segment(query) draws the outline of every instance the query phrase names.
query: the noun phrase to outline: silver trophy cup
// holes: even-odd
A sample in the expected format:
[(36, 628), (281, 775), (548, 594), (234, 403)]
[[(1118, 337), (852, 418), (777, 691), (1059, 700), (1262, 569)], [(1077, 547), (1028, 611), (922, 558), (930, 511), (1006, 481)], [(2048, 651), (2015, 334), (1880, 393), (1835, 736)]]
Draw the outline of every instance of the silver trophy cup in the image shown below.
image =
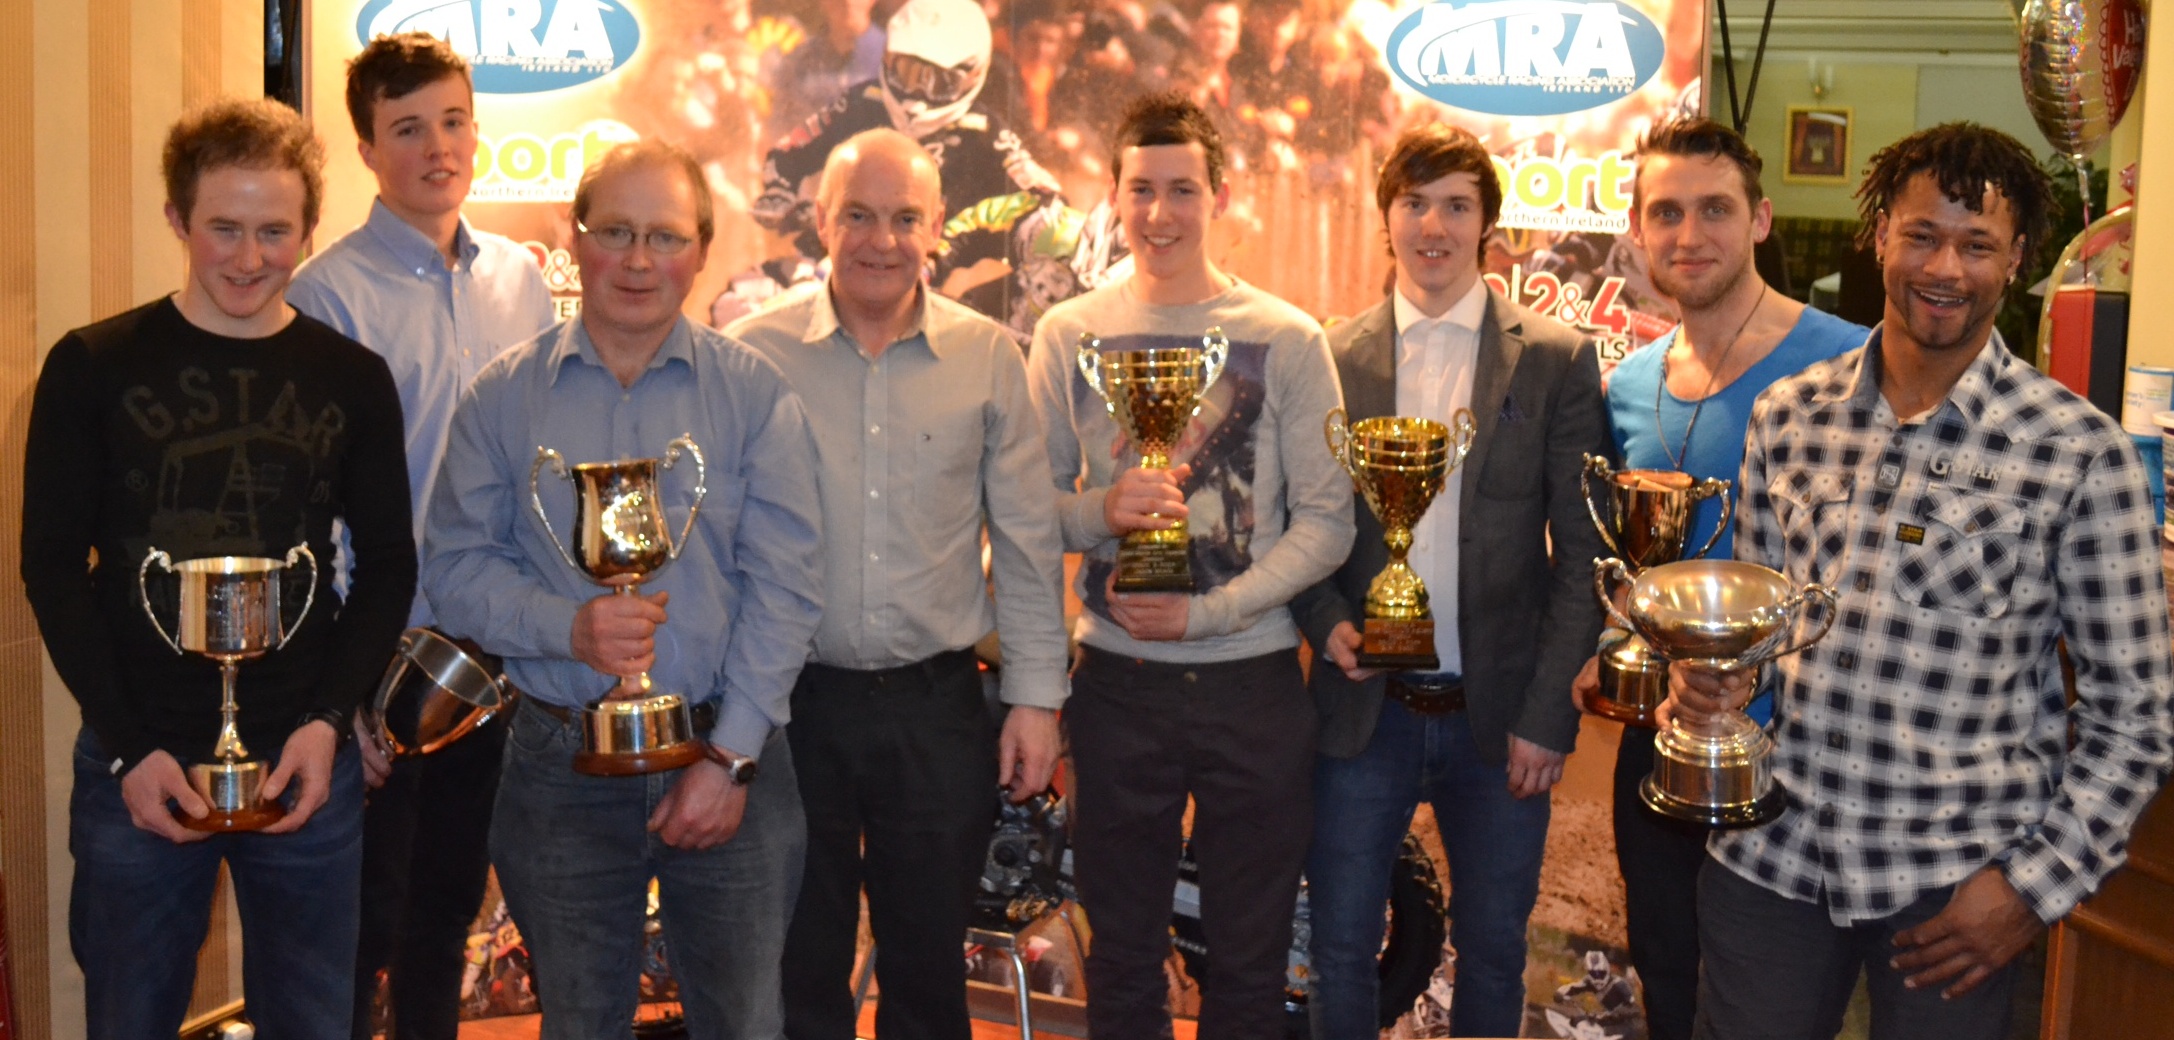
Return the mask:
[[(634, 595), (639, 584), (677, 558), (692, 530), (706, 491), (706, 465), (702, 452), (688, 434), (669, 441), (664, 457), (568, 466), (557, 451), (540, 446), (531, 471), (531, 504), (552, 542), (568, 565), (600, 585), (625, 574), (634, 581), (608, 585), (621, 595)], [(686, 697), (672, 693), (652, 693), (648, 674), (621, 677), (617, 688), (582, 709), (583, 749), (574, 758), (574, 769), (596, 775), (628, 775), (682, 768), (702, 758)], [(692, 456), (696, 469), (694, 500), (676, 537), (666, 520), (660, 496), (661, 472), (671, 470), (683, 453)], [(575, 485), (575, 502), (572, 549), (560, 541), (544, 509), (538, 484), (545, 466)]]
[[(222, 686), (221, 727), (214, 745), (215, 762), (190, 764), (187, 771), (192, 787), (211, 809), (203, 819), (177, 813), (180, 823), (192, 829), (217, 832), (257, 830), (285, 816), (284, 806), (261, 799), (261, 789), (268, 772), (265, 761), (251, 759), (238, 734), (236, 688), (240, 663), (285, 646), (313, 606), (318, 564), (306, 543), (290, 548), (284, 559), (227, 556), (192, 559), (177, 564), (163, 551), (152, 547), (139, 565), (139, 600), (152, 626), (176, 653), (197, 653), (219, 662)], [(180, 579), (176, 625), (170, 631), (154, 609), (147, 581), (153, 563)], [(305, 559), (310, 569), (308, 595), (291, 628), (281, 617), (281, 580), (286, 569)]]
[[(1614, 470), (1605, 458), (1587, 454), (1581, 486), (1591, 520), (1614, 557), (1625, 560), (1632, 575), (1653, 566), (1704, 556), (1717, 544), (1732, 518), (1731, 481), (1717, 478), (1696, 479), (1683, 472), (1646, 469)], [(1667, 696), (1666, 664), (1639, 635), (1613, 630), (1605, 636), (1599, 654), (1600, 693), (1590, 707), (1597, 714), (1632, 726), (1655, 727), (1654, 712)], [(1721, 499), (1721, 517), (1698, 550), (1686, 553), (1695, 504), (1707, 498)], [(1604, 516), (1594, 495), (1593, 478), (1598, 476), (1611, 509)]]
[[(1784, 575), (1765, 567), (1740, 561), (1696, 560), (1663, 564), (1643, 571), (1632, 580), (1624, 610), (1614, 607), (1614, 584), (1629, 579), (1629, 569), (1619, 560), (1595, 560), (1595, 589), (1617, 623), (1637, 634), (1669, 661), (1718, 672), (1744, 671), (1801, 650), (1823, 637), (1835, 619), (1835, 592), (1819, 583), (1796, 588)], [(1751, 826), (1771, 820), (1782, 811), (1783, 793), (1772, 781), (1772, 742), (1758, 725), (1738, 709), (1692, 727), (1675, 718), (1657, 736), (1655, 770), (1640, 786), (1645, 804), (1666, 816), (1717, 826)], [(1818, 629), (1807, 638), (1788, 644), (1788, 637), (1816, 603), (1820, 607)]]

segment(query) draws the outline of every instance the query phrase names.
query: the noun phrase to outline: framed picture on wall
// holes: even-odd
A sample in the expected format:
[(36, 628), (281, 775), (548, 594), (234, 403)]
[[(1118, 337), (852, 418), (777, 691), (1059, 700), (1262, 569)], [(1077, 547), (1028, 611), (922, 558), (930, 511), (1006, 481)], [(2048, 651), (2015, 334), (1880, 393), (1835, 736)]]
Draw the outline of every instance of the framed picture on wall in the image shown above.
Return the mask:
[(1852, 110), (1848, 108), (1805, 106), (1788, 106), (1787, 111), (1788, 137), (1783, 178), (1786, 183), (1845, 184), (1850, 180), (1850, 160)]

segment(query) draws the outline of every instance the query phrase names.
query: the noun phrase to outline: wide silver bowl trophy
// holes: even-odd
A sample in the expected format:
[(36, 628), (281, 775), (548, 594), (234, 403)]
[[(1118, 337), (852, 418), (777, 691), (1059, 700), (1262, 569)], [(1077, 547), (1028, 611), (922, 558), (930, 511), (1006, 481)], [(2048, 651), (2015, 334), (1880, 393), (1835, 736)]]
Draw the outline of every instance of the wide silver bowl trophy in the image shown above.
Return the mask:
[[(194, 652), (219, 662), (222, 688), (221, 726), (213, 748), (215, 761), (188, 765), (188, 781), (211, 810), (201, 819), (177, 812), (178, 821), (190, 829), (215, 832), (252, 831), (269, 825), (286, 815), (282, 804), (260, 798), (268, 763), (251, 759), (238, 734), (236, 690), (240, 663), (284, 647), (311, 610), (318, 575), (316, 558), (305, 543), (292, 547), (283, 558), (222, 556), (193, 559), (176, 564), (167, 553), (152, 547), (139, 565), (139, 600), (154, 629), (177, 654)], [(154, 563), (180, 580), (176, 626), (171, 630), (159, 619), (148, 586), (149, 570)], [(308, 592), (291, 628), (282, 621), (280, 579), (299, 560), (307, 560), (310, 569)]]
[[(1605, 458), (1587, 454), (1581, 485), (1591, 520), (1609, 549), (1634, 575), (1654, 566), (1705, 556), (1728, 528), (1733, 510), (1730, 481), (1718, 478), (1697, 479), (1679, 471), (1647, 469), (1614, 470)], [(1655, 727), (1654, 712), (1667, 697), (1667, 665), (1642, 637), (1629, 631), (1611, 630), (1604, 634), (1599, 650), (1599, 696), (1589, 705), (1595, 713), (1632, 726)], [(1685, 554), (1695, 505), (1708, 498), (1721, 499), (1719, 520), (1698, 551)], [(1597, 475), (1613, 508), (1603, 516), (1592, 486)]]
[(1350, 423), (1343, 407), (1330, 410), (1324, 427), (1329, 448), (1382, 524), (1390, 562), (1369, 584), (1361, 627), (1361, 646), (1356, 656), (1359, 667), (1435, 671), (1441, 668), (1434, 644), (1434, 622), (1425, 585), (1406, 561), (1414, 540), (1412, 530), (1471, 450), (1475, 427), (1469, 409), (1456, 410), (1454, 436), (1450, 426), (1425, 418), (1377, 417)]
[[(1808, 584), (1798, 590), (1784, 575), (1760, 565), (1732, 560), (1697, 560), (1660, 564), (1631, 577), (1624, 562), (1595, 560), (1595, 586), (1604, 606), (1617, 623), (1637, 633), (1667, 660), (1720, 673), (1751, 671), (1771, 660), (1804, 649), (1825, 635), (1835, 619), (1835, 592), (1824, 585)], [(1783, 810), (1784, 792), (1772, 782), (1772, 741), (1742, 710), (1731, 710), (1694, 726), (1673, 718), (1657, 737), (1654, 772), (1641, 783), (1641, 796), (1647, 805), (1665, 816), (1717, 826), (1751, 826), (1771, 820)], [(1817, 632), (1792, 644), (1787, 639), (1815, 603), (1821, 608)], [(1614, 606), (1614, 583), (1630, 580), (1629, 595), (1622, 611)]]
[[(509, 705), (514, 691), (480, 651), (424, 626), (407, 629), (366, 711), (365, 723), (392, 759), (431, 754), (467, 735)], [(411, 731), (402, 733), (408, 718), (415, 720)]]
[[(1076, 362), (1089, 385), (1104, 401), (1109, 414), (1140, 452), (1142, 469), (1169, 469), (1172, 451), (1226, 365), (1229, 346), (1219, 327), (1207, 330), (1200, 348), (1188, 347), (1102, 352), (1099, 338), (1083, 332), (1077, 345)], [(1183, 518), (1165, 529), (1134, 531), (1124, 536), (1116, 555), (1116, 592), (1192, 592), (1195, 587), (1189, 564), (1189, 534)]]
[[(677, 558), (690, 535), (706, 491), (706, 464), (700, 449), (688, 434), (670, 440), (663, 457), (568, 465), (556, 450), (540, 446), (531, 469), (531, 505), (561, 557), (581, 574), (621, 595), (636, 595), (638, 585)], [(705, 757), (694, 732), (688, 699), (679, 693), (654, 693), (647, 672), (622, 677), (611, 693), (581, 709), (583, 745), (572, 763), (577, 771), (597, 775), (629, 775), (681, 768)], [(676, 538), (667, 523), (660, 497), (660, 474), (671, 469), (684, 451), (696, 465), (696, 486), (687, 517)], [(575, 504), (571, 551), (558, 537), (545, 512), (538, 483), (545, 466), (575, 485)], [(631, 576), (632, 582), (614, 583), (619, 576)]]

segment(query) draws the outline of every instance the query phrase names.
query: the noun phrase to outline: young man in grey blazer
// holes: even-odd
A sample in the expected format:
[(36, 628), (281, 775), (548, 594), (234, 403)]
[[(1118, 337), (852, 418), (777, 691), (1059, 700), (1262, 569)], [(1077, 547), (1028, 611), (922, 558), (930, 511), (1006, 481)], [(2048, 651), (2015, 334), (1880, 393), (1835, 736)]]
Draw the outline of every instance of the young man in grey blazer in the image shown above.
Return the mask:
[(1602, 549), (1579, 490), (1584, 454), (1610, 450), (1595, 348), (1572, 330), (1493, 293), (1481, 277), (1480, 258), (1500, 211), (1501, 191), (1489, 155), (1468, 131), (1436, 123), (1405, 132), (1382, 168), (1376, 191), (1397, 268), (1392, 298), (1330, 331), (1330, 338), (1350, 417), (1417, 416), (1452, 423), (1456, 409), (1469, 408), (1477, 429), (1471, 452), (1415, 528), (1410, 564), (1430, 589), (1440, 672), (1362, 670), (1356, 661), (1367, 586), (1388, 560), (1380, 522), (1364, 504), (1357, 506), (1358, 536), (1346, 564), (1293, 602), (1294, 612), (1318, 655), (1310, 681), (1320, 714), (1310, 886), (1314, 1036), (1319, 1040), (1371, 1039), (1377, 1034), (1377, 956), (1393, 861), (1419, 801), (1432, 803), (1454, 879), (1449, 918), (1459, 969), (1452, 1035), (1516, 1035), (1523, 1016), (1526, 921), (1535, 901), (1553, 786), (1575, 741), (1579, 720), (1567, 694), (1601, 627), (1589, 563)]

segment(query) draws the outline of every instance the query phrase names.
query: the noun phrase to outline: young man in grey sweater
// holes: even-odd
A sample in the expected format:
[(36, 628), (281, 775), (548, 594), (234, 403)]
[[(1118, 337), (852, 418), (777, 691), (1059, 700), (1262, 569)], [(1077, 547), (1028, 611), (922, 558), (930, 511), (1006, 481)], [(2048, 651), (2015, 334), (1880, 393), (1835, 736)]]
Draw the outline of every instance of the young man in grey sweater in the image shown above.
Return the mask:
[[(1177, 95), (1157, 95), (1136, 101), (1112, 143), (1117, 207), (1137, 264), (1133, 277), (1058, 305), (1041, 320), (1029, 364), (1029, 390), (1046, 423), (1066, 550), (1086, 553), (1078, 588), (1087, 609), (1077, 633), (1082, 647), (1064, 720), (1076, 769), (1075, 874), (1097, 936), (1088, 964), (1090, 1033), (1115, 1037), (1169, 1036), (1163, 968), (1181, 825), (1190, 795), (1204, 929), (1216, 939), (1199, 1022), (1203, 1039), (1278, 1036), (1292, 908), (1308, 841), (1315, 715), (1297, 659), (1300, 635), (1286, 604), (1345, 560), (1354, 537), (1349, 480), (1327, 452), (1320, 424), (1342, 399), (1326, 338), (1317, 323), (1293, 307), (1218, 270), (1207, 255), (1208, 226), (1227, 206), (1223, 143), (1206, 113)], [(1172, 451), (1172, 468), (1148, 469), (1074, 362), (1082, 333), (1096, 336), (1104, 352), (1197, 346), (1212, 327), (1228, 340), (1228, 364)], [(1181, 517), (1188, 525), (1192, 593), (1119, 593), (1113, 590), (1118, 540), (1128, 532), (1167, 528)]]

